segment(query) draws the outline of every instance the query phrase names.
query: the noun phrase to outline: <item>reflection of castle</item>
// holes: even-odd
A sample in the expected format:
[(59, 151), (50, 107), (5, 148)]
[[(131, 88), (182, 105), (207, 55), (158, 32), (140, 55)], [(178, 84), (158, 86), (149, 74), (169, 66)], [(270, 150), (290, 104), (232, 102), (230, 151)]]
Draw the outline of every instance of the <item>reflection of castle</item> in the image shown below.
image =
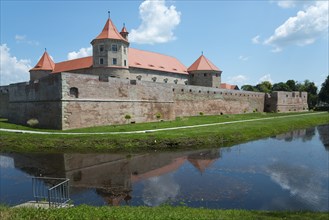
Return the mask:
[(123, 202), (128, 204), (131, 199), (132, 184), (152, 178), (162, 176), (173, 172), (180, 168), (184, 163), (188, 161), (199, 170), (202, 172), (220, 157), (218, 150), (207, 150), (205, 151), (181, 152), (154, 154), (140, 154), (129, 157), (117, 154), (56, 154), (52, 155), (36, 154), (10, 154), (9, 156), (14, 158), (15, 167), (24, 171), (34, 176), (40, 176), (65, 177), (70, 179), (70, 184), (73, 192), (95, 187), (97, 193), (104, 198), (107, 203), (111, 205), (119, 205)]

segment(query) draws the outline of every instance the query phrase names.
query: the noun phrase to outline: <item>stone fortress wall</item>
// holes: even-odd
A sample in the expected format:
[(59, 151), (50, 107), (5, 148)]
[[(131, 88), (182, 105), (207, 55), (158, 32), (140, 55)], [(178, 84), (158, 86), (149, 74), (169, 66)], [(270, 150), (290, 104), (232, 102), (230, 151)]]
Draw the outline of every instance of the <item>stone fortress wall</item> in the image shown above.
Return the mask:
[[(282, 112), (289, 110), (280, 103), (288, 104), (293, 102), (296, 107), (292, 111), (308, 110), (304, 102), (307, 98), (307, 93), (301, 93), (297, 98), (295, 93), (286, 93), (278, 92), (271, 96), (261, 93), (221, 89), (209, 87), (150, 82), (141, 80), (133, 80), (108, 77), (106, 78), (94, 75), (71, 73), (58, 73), (33, 81), (0, 87), (0, 113), (0, 117), (7, 118), (12, 122), (19, 124), (25, 124), (29, 119), (34, 118), (38, 119), (40, 128), (68, 129), (116, 124), (150, 122), (159, 120), (155, 114), (161, 114), (161, 120), (173, 120), (177, 117), (192, 116), (201, 114), (210, 115), (231, 114), (268, 111), (273, 105)], [(130, 115), (132, 119), (125, 119), (125, 115)]]

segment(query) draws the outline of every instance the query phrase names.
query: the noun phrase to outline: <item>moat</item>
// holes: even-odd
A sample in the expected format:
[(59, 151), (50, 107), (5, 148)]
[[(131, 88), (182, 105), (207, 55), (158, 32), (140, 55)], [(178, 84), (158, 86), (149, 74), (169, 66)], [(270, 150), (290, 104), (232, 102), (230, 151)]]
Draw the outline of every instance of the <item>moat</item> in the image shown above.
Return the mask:
[(162, 204), (166, 204), (223, 209), (278, 210), (300, 210), (329, 211), (329, 167), (329, 124), (301, 130), (298, 130), (272, 137), (225, 148), (202, 150), (159, 153), (159, 152), (129, 155), (125, 154), (42, 154), (0, 153), (0, 196), (0, 202), (11, 205), (15, 205), (33, 199), (31, 188), (31, 177), (36, 176), (59, 177), (65, 177), (70, 179), (70, 192), (74, 205), (85, 204), (98, 206), (107, 205), (157, 206)]

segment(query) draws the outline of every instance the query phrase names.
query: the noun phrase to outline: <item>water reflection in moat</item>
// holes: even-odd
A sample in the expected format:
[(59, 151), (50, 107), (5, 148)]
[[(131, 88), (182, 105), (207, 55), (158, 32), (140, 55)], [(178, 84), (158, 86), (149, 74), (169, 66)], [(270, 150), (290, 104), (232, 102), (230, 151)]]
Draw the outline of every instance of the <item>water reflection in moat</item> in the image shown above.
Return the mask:
[(228, 148), (180, 152), (154, 153), (128, 155), (118, 154), (4, 154), (0, 155), (1, 175), (0, 202), (13, 205), (32, 199), (31, 190), (31, 176), (65, 177), (70, 179), (71, 189), (71, 197), (75, 204), (106, 205), (140, 205), (155, 206), (165, 203), (195, 207), (277, 210), (315, 210), (328, 211), (328, 183), (329, 125), (295, 131), (269, 138), (238, 145)]

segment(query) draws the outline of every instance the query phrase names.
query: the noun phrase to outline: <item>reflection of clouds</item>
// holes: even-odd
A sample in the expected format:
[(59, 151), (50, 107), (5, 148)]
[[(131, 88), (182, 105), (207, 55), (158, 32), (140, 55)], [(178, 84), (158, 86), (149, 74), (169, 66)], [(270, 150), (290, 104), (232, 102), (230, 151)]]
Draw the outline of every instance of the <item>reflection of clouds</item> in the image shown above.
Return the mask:
[(174, 181), (172, 174), (166, 174), (166, 175), (155, 177), (153, 177), (145, 181), (144, 186), (143, 195), (143, 199), (144, 203), (150, 206), (157, 206), (168, 200), (170, 198), (175, 198), (178, 193), (180, 188), (178, 184)]
[(328, 190), (323, 183), (323, 178), (328, 178), (322, 176), (320, 172), (315, 172), (307, 167), (301, 166), (294, 166), (287, 164), (278, 163), (274, 163), (266, 168), (266, 170), (270, 175), (271, 179), (278, 184), (284, 189), (289, 191), (292, 195), (297, 197), (302, 202), (312, 206), (316, 210), (328, 211)]
[(0, 155), (0, 167), (3, 168), (14, 168), (14, 162), (13, 158)]
[(327, 151), (329, 151), (329, 125), (320, 125), (322, 126), (318, 126), (317, 128), (319, 135), (319, 137), (324, 146)]

